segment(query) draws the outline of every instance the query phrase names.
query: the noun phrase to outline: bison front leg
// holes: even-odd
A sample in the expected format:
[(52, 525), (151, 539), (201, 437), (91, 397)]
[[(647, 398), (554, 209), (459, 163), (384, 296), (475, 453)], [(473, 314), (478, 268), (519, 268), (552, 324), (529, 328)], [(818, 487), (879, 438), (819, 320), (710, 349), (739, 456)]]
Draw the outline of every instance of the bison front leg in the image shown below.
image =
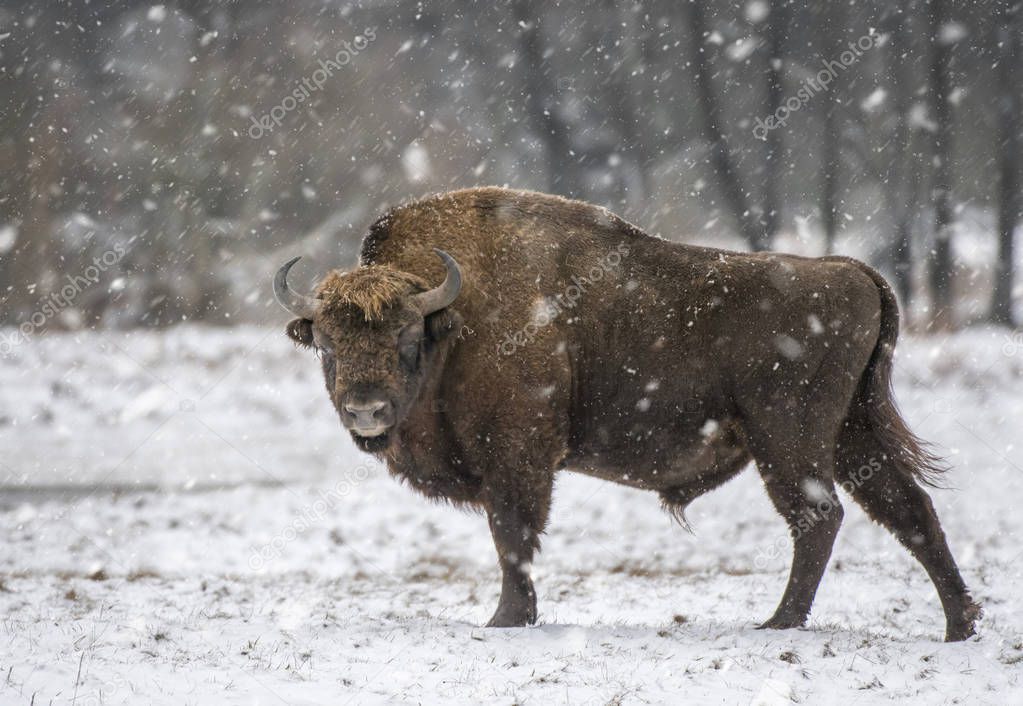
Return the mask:
[(533, 558), (539, 547), (539, 534), (543, 531), (549, 510), (551, 486), (549, 480), (527, 493), (517, 492), (506, 492), (491, 493), (491, 500), (486, 503), (489, 523), (502, 571), (502, 589), (498, 606), (487, 627), (516, 627), (534, 624), (537, 619), (537, 599), (530, 573)]

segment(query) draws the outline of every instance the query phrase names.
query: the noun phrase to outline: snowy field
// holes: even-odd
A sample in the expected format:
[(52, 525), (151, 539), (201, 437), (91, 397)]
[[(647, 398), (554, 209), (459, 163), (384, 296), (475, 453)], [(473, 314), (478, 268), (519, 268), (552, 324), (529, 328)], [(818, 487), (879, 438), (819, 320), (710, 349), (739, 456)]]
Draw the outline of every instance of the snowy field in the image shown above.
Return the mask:
[(535, 568), (542, 624), (530, 629), (481, 630), (497, 601), (500, 575), (484, 518), (426, 503), (356, 452), (338, 428), (312, 356), (295, 350), (278, 329), (206, 330), (187, 326), (162, 333), (50, 334), (0, 359), (0, 519), (5, 543), (0, 559), (0, 705), (15, 704), (675, 704), (1003, 704), (1023, 703), (1023, 511), (1023, 445), (1018, 440), (1023, 412), (1023, 341), (989, 328), (946, 337), (903, 338), (897, 368), (898, 399), (915, 428), (949, 455), (956, 470), (934, 500), (967, 581), (987, 612), (978, 637), (963, 644), (942, 644), (944, 620), (931, 583), (901, 547), (846, 498), (846, 519), (807, 630), (760, 632), (752, 627), (771, 614), (785, 584), (789, 554), (787, 534), (752, 470), (691, 506), (692, 535), (672, 524), (655, 496), (568, 474), (560, 477), (550, 530)]

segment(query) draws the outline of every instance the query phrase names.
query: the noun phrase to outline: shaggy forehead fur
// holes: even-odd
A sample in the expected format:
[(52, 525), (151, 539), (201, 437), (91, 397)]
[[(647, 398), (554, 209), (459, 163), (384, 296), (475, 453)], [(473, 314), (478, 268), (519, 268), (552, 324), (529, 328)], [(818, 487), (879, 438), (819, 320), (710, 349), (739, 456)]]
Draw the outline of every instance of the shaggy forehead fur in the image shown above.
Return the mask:
[(318, 297), (323, 300), (323, 311), (329, 315), (338, 314), (353, 307), (359, 310), (367, 321), (380, 321), (383, 317), (385, 310), (398, 304), (409, 295), (425, 291), (426, 283), (418, 276), (381, 265), (366, 265), (349, 272), (334, 271), (327, 275), (319, 284), (316, 291)]

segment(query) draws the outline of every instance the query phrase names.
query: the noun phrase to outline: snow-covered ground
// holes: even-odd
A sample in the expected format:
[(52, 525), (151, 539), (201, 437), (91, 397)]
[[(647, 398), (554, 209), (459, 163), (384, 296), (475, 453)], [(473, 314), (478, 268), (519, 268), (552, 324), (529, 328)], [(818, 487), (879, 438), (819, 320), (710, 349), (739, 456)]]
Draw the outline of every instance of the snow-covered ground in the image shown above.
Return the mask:
[(782, 592), (788, 568), (788, 539), (753, 470), (691, 506), (692, 535), (672, 524), (655, 496), (564, 473), (559, 481), (551, 526), (535, 568), (542, 623), (531, 629), (481, 630), (498, 597), (498, 569), (484, 518), (428, 503), (396, 483), (349, 444), (332, 414), (313, 358), (293, 348), (277, 329), (210, 330), (184, 327), (161, 333), (48, 334), (0, 359), (0, 525), (4, 539), (0, 565), (0, 704), (112, 704), (579, 703), (868, 704), (908, 699), (915, 703), (1009, 704), (1023, 702), (1023, 540), (1023, 445), (1016, 443), (1023, 411), (1023, 340), (994, 329), (902, 341), (897, 370), (899, 399), (914, 427), (951, 456), (953, 490), (936, 491), (935, 502), (965, 576), (987, 612), (978, 637), (964, 644), (944, 645), (942, 612), (924, 572), (849, 500), (844, 526), (807, 630), (763, 633), (752, 626), (769, 616)]

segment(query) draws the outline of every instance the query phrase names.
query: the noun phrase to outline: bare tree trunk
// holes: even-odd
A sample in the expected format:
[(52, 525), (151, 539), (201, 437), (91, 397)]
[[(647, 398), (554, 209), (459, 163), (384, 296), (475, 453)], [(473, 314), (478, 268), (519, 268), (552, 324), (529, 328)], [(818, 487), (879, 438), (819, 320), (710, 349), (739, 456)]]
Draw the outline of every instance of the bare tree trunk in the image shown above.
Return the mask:
[(833, 254), (838, 227), (838, 177), (840, 157), (840, 138), (838, 131), (835, 103), (831, 102), (826, 108), (824, 129), (823, 150), (821, 164), (822, 178), (821, 203), (820, 207), (826, 254)]
[(936, 127), (933, 142), (934, 170), (932, 186), (932, 199), (934, 210), (934, 241), (930, 275), (932, 302), (932, 325), (937, 328), (950, 328), (953, 323), (953, 267), (951, 245), (951, 233), (953, 217), (951, 202), (952, 178), (952, 120), (950, 100), (950, 68), (952, 48), (952, 39), (944, 35), (949, 18), (948, 0), (928, 0), (929, 29), (932, 52), (929, 79), (929, 97)]
[[(21, 221), (16, 247), (9, 253), (12, 295), (9, 306), (28, 318), (34, 313), (39, 301), (56, 280), (56, 269), (59, 265), (58, 255), (55, 251), (53, 227), (53, 191), (64, 172), (64, 145), (55, 133), (39, 130), (34, 141), (22, 140), (18, 160), (24, 170), (17, 193), (21, 198)], [(47, 105), (40, 110), (39, 124), (46, 125), (60, 114), (60, 105)], [(69, 106), (73, 101), (64, 98), (64, 103)]]
[[(784, 47), (786, 30), (788, 26), (788, 14), (786, 10), (786, 0), (771, 0), (767, 31), (767, 98), (766, 115), (776, 115), (784, 99), (783, 92), (784, 61), (785, 51)], [(784, 154), (783, 130), (778, 129), (768, 131), (766, 136), (767, 146), (765, 168), (765, 179), (763, 195), (763, 225), (767, 249), (775, 240), (780, 226), (782, 205), (780, 195), (782, 165)]]
[[(823, 137), (821, 168), (821, 203), (820, 207), (826, 254), (833, 253), (838, 223), (837, 218), (838, 213), (837, 194), (840, 147), (840, 137), (837, 126), (836, 102), (831, 95), (825, 95)], [(841, 32), (840, 17), (830, 13), (824, 18), (825, 28), (825, 45), (830, 56), (834, 56), (840, 40)], [(840, 79), (836, 76), (835, 83)], [(837, 8), (833, 12), (840, 12)]]
[(1014, 235), (1021, 213), (1020, 180), (1019, 162), (1023, 140), (1020, 133), (1023, 128), (1020, 118), (1022, 108), (1017, 81), (1020, 72), (1021, 34), (1021, 18), (1023, 7), (1019, 2), (1007, 2), (1000, 11), (998, 35), (1000, 47), (998, 76), (1002, 94), (999, 99), (1000, 147), (1000, 182), (998, 227), (999, 235), (999, 252), (995, 270), (995, 284), (991, 312), (993, 322), (1010, 326), (1015, 326), (1012, 294), (1014, 279)]
[(711, 145), (711, 164), (727, 203), (739, 227), (741, 233), (752, 249), (765, 251), (769, 246), (764, 229), (753, 219), (747, 193), (744, 189), (730, 154), (724, 132), (721, 110), (714, 92), (708, 57), (704, 49), (706, 30), (706, 19), (702, 2), (691, 0), (683, 5), (690, 34), (688, 44), (697, 95), (698, 108), (702, 113), (701, 130), (702, 138)]
[[(30, 316), (50, 284), (46, 275), (55, 262), (51, 250), (52, 236), (51, 232), (50, 201), (53, 185), (59, 181), (59, 164), (64, 143), (51, 132), (38, 126), (60, 124), (60, 119), (48, 102), (42, 102), (32, 72), (8, 71), (0, 72), (0, 91), (6, 107), (0, 114), (0, 132), (3, 142), (0, 148), (0, 227), (8, 226), (14, 229), (15, 240), (0, 256), (0, 323), (13, 325)], [(10, 37), (3, 48), (9, 57), (31, 54), (31, 44), (41, 40), (30, 30)]]
[[(912, 87), (905, 55), (909, 48), (911, 32), (911, 18), (905, 3), (899, 3), (898, 16), (893, 24), (888, 54), (888, 65), (893, 84), (895, 123), (893, 141), (896, 152), (890, 164), (890, 175), (889, 186), (895, 192), (893, 217), (895, 229), (895, 237), (893, 247), (893, 260), (896, 288), (905, 311), (909, 311), (913, 291), (912, 272), (912, 222), (909, 205), (913, 200), (918, 182), (916, 159), (911, 150), (912, 139), (908, 120)], [(910, 187), (913, 193), (907, 193)]]
[(534, 128), (545, 143), (549, 174), (549, 190), (571, 197), (586, 197), (582, 190), (578, 173), (579, 157), (572, 152), (569, 128), (559, 116), (555, 99), (555, 81), (551, 78), (552, 68), (544, 61), (540, 27), (543, 5), (533, 0), (516, 0), (514, 7), (515, 18), (520, 28), (519, 40), (523, 58), (523, 79), (525, 84), (527, 109)]
[[(839, 177), (841, 154), (841, 143), (839, 105), (834, 96), (839, 94), (837, 88), (843, 76), (836, 76), (830, 93), (825, 95), (822, 156), (821, 161), (821, 198), (820, 207), (826, 254), (833, 253), (839, 225)], [(824, 44), (829, 56), (838, 56), (842, 50), (842, 42), (845, 14), (839, 5), (828, 11), (824, 21)]]
[[(0, 196), (0, 228), (12, 228), (15, 235), (14, 242), (4, 244), (4, 248), (0, 253), (0, 325), (10, 325), (16, 323), (18, 314), (23, 310), (26, 298), (23, 283), (18, 273), (28, 272), (32, 256), (25, 244), (32, 235), (30, 226), (26, 226), (25, 221), (31, 199), (28, 172), (32, 158), (29, 149), (30, 144), (26, 139), (0, 141)], [(11, 129), (10, 134), (20, 134)], [(37, 234), (38, 239), (46, 234)], [(12, 95), (11, 104), (15, 103)]]
[[(630, 69), (638, 66), (642, 60), (635, 46), (634, 27), (628, 14), (622, 12), (616, 0), (605, 0), (603, 7), (606, 17), (601, 38), (607, 70), (607, 78), (604, 84), (604, 105), (608, 106), (611, 120), (620, 139), (620, 150), (629, 157), (635, 170), (634, 186), (639, 193), (622, 194), (631, 207), (640, 208), (649, 194), (649, 179), (648, 170), (651, 159), (647, 146), (653, 141), (643, 134), (640, 125), (640, 112), (637, 108), (635, 94), (642, 81), (642, 77), (630, 76)], [(623, 190), (628, 192), (628, 179), (623, 179)]]

